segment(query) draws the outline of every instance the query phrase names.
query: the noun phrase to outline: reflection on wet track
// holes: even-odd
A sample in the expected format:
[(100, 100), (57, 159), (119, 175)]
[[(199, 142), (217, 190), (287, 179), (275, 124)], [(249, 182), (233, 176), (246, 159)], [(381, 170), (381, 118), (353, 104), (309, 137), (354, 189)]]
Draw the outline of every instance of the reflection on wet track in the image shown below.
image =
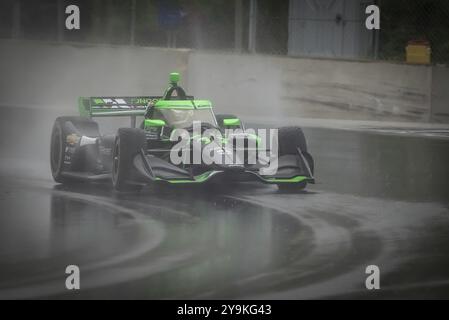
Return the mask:
[[(280, 193), (276, 187), (250, 183), (235, 185), (216, 184), (193, 188), (163, 187), (149, 187), (140, 194), (117, 194), (106, 184), (79, 184), (68, 187), (54, 184), (49, 177), (46, 152), (27, 143), (28, 138), (19, 136), (7, 157), (2, 158), (0, 190), (0, 298), (257, 298), (292, 299), (309, 298), (449, 298), (449, 261), (447, 250), (449, 243), (449, 141), (443, 140), (318, 129), (306, 129), (310, 148), (317, 161), (317, 184), (301, 194)], [(365, 267), (373, 263), (381, 268), (381, 291), (370, 292), (365, 289)], [(81, 290), (77, 292), (65, 290), (65, 266), (76, 264), (81, 268)], [(0, 130), (9, 130), (7, 120), (2, 116)], [(8, 147), (2, 140), (2, 149)], [(28, 152), (29, 158), (21, 157)]]

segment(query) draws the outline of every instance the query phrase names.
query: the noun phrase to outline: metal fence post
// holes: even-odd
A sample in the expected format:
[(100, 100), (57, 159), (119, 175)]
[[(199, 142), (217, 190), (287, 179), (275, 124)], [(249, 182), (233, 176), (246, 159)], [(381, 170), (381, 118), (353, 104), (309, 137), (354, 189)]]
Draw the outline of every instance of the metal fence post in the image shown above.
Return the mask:
[(62, 0), (58, 0), (57, 3), (57, 29), (58, 27), (57, 34), (57, 38), (58, 42), (60, 42), (64, 41), (64, 28), (65, 30), (64, 15), (65, 11), (62, 2), (64, 1)]
[(234, 38), (235, 44), (234, 43), (235, 51), (237, 52), (241, 52), (242, 50), (242, 27), (243, 23), (242, 18), (243, 20), (242, 7), (242, 0), (235, 0), (235, 34)]
[(15, 2), (14, 0), (13, 11), (12, 13), (13, 19), (12, 33), (11, 35), (13, 39), (22, 37), (21, 18), (21, 2), (20, 0), (16, 0)]
[(250, 0), (249, 21), (249, 31), (248, 48), (249, 52), (254, 53), (256, 52), (256, 45), (257, 25), (257, 0)]
[(136, 0), (132, 0), (131, 3), (131, 12), (130, 31), (130, 43), (133, 47), (135, 44), (135, 36), (136, 18)]
[[(378, 60), (379, 58), (379, 50), (380, 38), (380, 34), (381, 30), (374, 30), (374, 60)], [(382, 11), (381, 4), (381, 0), (377, 0), (375, 1), (375, 5), (377, 5)]]

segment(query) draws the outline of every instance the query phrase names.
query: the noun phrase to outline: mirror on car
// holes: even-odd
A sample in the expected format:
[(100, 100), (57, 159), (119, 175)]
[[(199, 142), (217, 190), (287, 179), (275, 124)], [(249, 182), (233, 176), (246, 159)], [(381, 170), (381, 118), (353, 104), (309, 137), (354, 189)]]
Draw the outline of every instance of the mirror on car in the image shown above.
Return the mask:
[(226, 127), (239, 127), (241, 124), (240, 119), (236, 118), (226, 118), (228, 119), (223, 119), (223, 125)]
[(158, 127), (162, 127), (166, 126), (166, 122), (164, 120), (158, 119), (145, 119), (144, 123), (145, 129)]

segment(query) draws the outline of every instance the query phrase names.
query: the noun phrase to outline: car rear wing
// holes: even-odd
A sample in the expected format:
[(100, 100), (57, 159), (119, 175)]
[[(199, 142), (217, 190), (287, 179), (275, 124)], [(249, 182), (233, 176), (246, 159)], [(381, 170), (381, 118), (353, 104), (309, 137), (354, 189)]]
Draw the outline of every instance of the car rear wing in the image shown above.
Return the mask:
[(90, 117), (126, 116), (143, 116), (145, 113), (148, 105), (155, 103), (163, 97), (159, 96), (137, 96), (135, 97), (83, 97), (79, 98), (79, 111), (81, 116)]

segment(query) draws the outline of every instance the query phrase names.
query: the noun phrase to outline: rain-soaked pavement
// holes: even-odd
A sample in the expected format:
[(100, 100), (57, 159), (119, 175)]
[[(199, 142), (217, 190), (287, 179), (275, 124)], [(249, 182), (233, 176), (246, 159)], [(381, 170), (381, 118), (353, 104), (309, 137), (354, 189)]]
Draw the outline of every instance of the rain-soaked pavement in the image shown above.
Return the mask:
[[(279, 193), (276, 187), (251, 183), (223, 186), (219, 184), (196, 188), (148, 188), (139, 194), (116, 194), (108, 184), (61, 186), (52, 181), (48, 167), (48, 140), (54, 116), (23, 109), (0, 108), (0, 272), (0, 298), (241, 298), (260, 299), (345, 298), (449, 298), (449, 140), (441, 137), (412, 137), (375, 131), (367, 132), (305, 128), (311, 153), (315, 156), (317, 184), (300, 194)], [(65, 267), (76, 264), (81, 269), (81, 291), (65, 290)], [(365, 287), (365, 268), (370, 265), (378, 265), (381, 272), (381, 290), (368, 292)], [(33, 120), (19, 127), (25, 117)]]

